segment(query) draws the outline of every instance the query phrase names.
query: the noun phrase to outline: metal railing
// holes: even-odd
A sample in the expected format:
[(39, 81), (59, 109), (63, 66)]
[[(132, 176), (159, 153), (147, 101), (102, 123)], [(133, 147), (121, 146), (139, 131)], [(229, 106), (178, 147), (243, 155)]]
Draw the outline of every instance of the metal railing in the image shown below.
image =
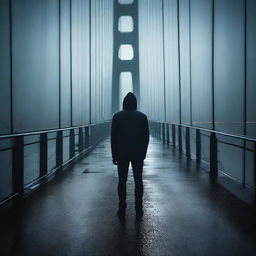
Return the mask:
[[(240, 135), (228, 133), (223, 132), (189, 125), (166, 122), (151, 121), (150, 124), (151, 134), (156, 137), (160, 139), (165, 143), (170, 144), (170, 127), (171, 129), (171, 134), (172, 142), (174, 146), (178, 145), (179, 152), (183, 153), (185, 151), (187, 159), (191, 159), (191, 155), (190, 134), (192, 129), (195, 130), (196, 136), (195, 134), (196, 139), (195, 141), (196, 147), (195, 160), (200, 166), (202, 159), (201, 154), (202, 152), (201, 147), (202, 145), (201, 140), (202, 132), (209, 133), (210, 141), (210, 159), (209, 163), (210, 167), (210, 177), (214, 182), (217, 179), (219, 170), (218, 169), (218, 143), (222, 143), (226, 144), (243, 149), (244, 151), (248, 151), (253, 153), (254, 183), (254, 187), (249, 187), (255, 190), (255, 197), (256, 197), (256, 189), (255, 189), (256, 183), (256, 138)], [(217, 138), (218, 134), (219, 135), (243, 141), (243, 146), (225, 142)], [(185, 146), (182, 142), (182, 129), (185, 129)], [(243, 179), (241, 183), (245, 186), (246, 183), (245, 178), (245, 169), (244, 167)], [(245, 142), (249, 142), (253, 144), (253, 149), (247, 147)], [(230, 177), (237, 181), (236, 179), (228, 175), (221, 171), (225, 175)], [(186, 150), (183, 150), (184, 145)]]
[[(109, 135), (110, 125), (110, 121), (106, 121), (88, 125), (49, 130), (30, 132), (0, 136), (0, 141), (6, 140), (10, 140), (10, 146), (0, 149), (0, 153), (3, 151), (10, 150), (12, 154), (12, 194), (4, 198), (0, 198), (0, 205), (1, 205), (13, 198), (24, 193), (24, 189), (30, 187), (53, 174), (58, 170), (62, 168), (80, 155), (89, 151), (99, 142), (107, 136)], [(24, 147), (34, 144), (39, 144), (39, 174), (40, 175), (25, 185), (24, 178)], [(49, 168), (49, 141), (56, 140), (54, 153), (55, 163), (53, 168)], [(64, 161), (64, 140), (68, 139), (68, 156)], [(25, 140), (26, 137), (34, 137), (38, 137), (38, 139), (27, 142)]]

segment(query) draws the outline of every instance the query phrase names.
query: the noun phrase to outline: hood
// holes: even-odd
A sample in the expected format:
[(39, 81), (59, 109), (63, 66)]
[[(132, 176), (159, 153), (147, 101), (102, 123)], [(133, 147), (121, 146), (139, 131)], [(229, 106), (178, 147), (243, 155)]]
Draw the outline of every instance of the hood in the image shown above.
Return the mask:
[(133, 93), (129, 92), (125, 97), (123, 101), (123, 110), (134, 111), (138, 110), (137, 109), (137, 101), (136, 97)]

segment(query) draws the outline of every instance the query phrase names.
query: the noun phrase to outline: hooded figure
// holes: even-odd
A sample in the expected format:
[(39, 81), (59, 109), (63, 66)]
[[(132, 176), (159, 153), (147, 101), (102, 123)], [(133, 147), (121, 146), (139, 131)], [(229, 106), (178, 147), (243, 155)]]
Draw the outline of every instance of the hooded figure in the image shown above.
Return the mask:
[(111, 138), (111, 144), (113, 163), (118, 165), (118, 171), (119, 181), (118, 185), (119, 203), (118, 217), (124, 217), (126, 205), (126, 183), (128, 172), (130, 161), (132, 166), (135, 183), (135, 198), (136, 202), (135, 204), (137, 217), (142, 217), (143, 213), (142, 208), (143, 187), (142, 178), (143, 160), (145, 159), (149, 140), (149, 134), (148, 121), (146, 115), (138, 111), (137, 110), (137, 103), (136, 96), (130, 92), (125, 97), (123, 103), (123, 110), (115, 114), (112, 119)]
[(129, 92), (125, 97), (123, 101), (123, 110), (134, 111), (138, 110), (137, 109), (137, 101), (136, 97), (133, 93)]
[(138, 111), (137, 110), (137, 102), (136, 97), (133, 93), (129, 92), (125, 97), (123, 101), (123, 110), (117, 113), (113, 116), (111, 134), (111, 144), (113, 161), (117, 162), (122, 159), (145, 159), (149, 140), (149, 136), (148, 121), (146, 115)]

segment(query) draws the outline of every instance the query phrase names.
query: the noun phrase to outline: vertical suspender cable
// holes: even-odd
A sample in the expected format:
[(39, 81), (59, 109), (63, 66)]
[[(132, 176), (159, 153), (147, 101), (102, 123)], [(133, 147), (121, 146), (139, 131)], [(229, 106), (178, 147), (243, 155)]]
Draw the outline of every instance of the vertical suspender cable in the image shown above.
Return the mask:
[(72, 75), (73, 77), (72, 70), (72, 58), (73, 60), (72, 55), (72, 0), (70, 0), (70, 112), (71, 122), (71, 126), (73, 126), (73, 82)]
[(178, 58), (179, 74), (179, 113), (180, 111), (179, 116), (179, 123), (181, 123), (181, 72), (180, 55), (180, 25), (179, 4), (179, 0), (177, 0), (177, 21), (178, 37)]
[(61, 103), (62, 105), (61, 98), (61, 0), (59, 0), (59, 128), (61, 128)]
[(189, 0), (189, 50), (190, 66), (190, 124), (192, 127), (192, 74), (191, 69), (192, 71), (192, 66), (191, 49), (191, 0)]
[(92, 56), (92, 51), (91, 42), (92, 38), (91, 23), (91, 0), (89, 0), (89, 124), (93, 123), (92, 122), (91, 117), (91, 96), (92, 98), (91, 91), (92, 74), (91, 62)]
[(164, 7), (164, 0), (162, 0), (162, 31), (163, 37), (162, 35), (163, 45), (163, 67), (164, 83), (164, 121), (166, 121), (166, 73), (165, 75), (166, 70), (165, 55), (165, 24)]
[(9, 0), (9, 32), (10, 54), (9, 52), (10, 56), (10, 121), (11, 129), (11, 133), (12, 135), (14, 131), (13, 122), (13, 43), (12, 32), (13, 28), (12, 15), (12, 0)]
[[(244, 134), (246, 137), (247, 131), (247, 0), (245, 0), (244, 3), (244, 128)], [(243, 186), (245, 186), (246, 172), (246, 142), (244, 139), (243, 143), (244, 147), (243, 154)]]
[(214, 67), (215, 63), (214, 58), (215, 52), (214, 48), (215, 32), (214, 20), (215, 12), (215, 0), (212, 0), (212, 129), (215, 130), (215, 100), (214, 83)]

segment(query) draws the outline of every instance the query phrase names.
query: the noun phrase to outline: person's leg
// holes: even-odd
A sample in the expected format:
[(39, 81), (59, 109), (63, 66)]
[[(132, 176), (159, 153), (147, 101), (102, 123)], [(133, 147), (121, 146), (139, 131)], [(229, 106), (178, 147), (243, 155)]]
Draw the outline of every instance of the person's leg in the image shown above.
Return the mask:
[(128, 173), (129, 165), (129, 161), (127, 160), (120, 160), (122, 161), (118, 161), (118, 176), (119, 180), (118, 185), (119, 205), (119, 210), (124, 211), (126, 207), (126, 185)]
[(143, 160), (137, 159), (132, 161), (131, 160), (132, 165), (133, 173), (135, 184), (135, 201), (136, 213), (141, 215), (143, 214), (142, 209), (143, 188), (142, 172), (143, 170)]

